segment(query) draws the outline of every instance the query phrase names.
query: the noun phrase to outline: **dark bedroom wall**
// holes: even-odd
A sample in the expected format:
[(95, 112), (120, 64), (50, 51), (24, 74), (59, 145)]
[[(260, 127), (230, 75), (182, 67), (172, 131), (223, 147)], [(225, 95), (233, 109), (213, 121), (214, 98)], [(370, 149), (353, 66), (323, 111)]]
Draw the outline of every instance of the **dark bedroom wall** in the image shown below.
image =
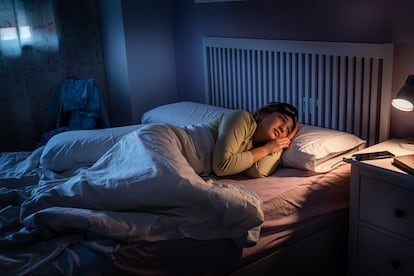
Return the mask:
[(131, 0), (101, 0), (99, 3), (102, 22), (103, 45), (108, 84), (108, 95), (110, 100), (111, 116), (115, 126), (140, 123), (143, 112), (156, 106), (177, 101), (173, 28), (172, 5), (170, 0), (135, 1)]
[[(96, 5), (96, 0), (74, 0), (70, 1), (51, 1), (55, 8), (55, 13), (47, 24), (45, 36), (46, 38), (49, 30), (57, 29), (59, 45), (57, 52), (53, 49), (41, 49), (34, 47), (24, 47), (21, 56), (11, 58), (5, 56), (5, 52), (0, 52), (0, 122), (2, 129), (2, 134), (0, 138), (0, 151), (13, 151), (32, 150), (40, 139), (43, 133), (49, 98), (53, 86), (67, 77), (86, 78), (95, 78), (105, 100), (106, 91), (105, 74), (101, 47), (99, 27)], [(32, 1), (35, 5), (49, 1)], [(32, 26), (41, 30), (43, 26)]]
[[(414, 74), (414, 17), (412, 13), (414, 9), (414, 1), (410, 0), (297, 0), (284, 1), (280, 0), (264, 0), (222, 1), (211, 3), (194, 3), (194, 0), (175, 0), (174, 5), (174, 27), (177, 67), (177, 87), (180, 99), (204, 102), (204, 91), (201, 43), (202, 36), (221, 36), (297, 40), (309, 40), (351, 42), (386, 43), (393, 43), (395, 48), (394, 72), (393, 81), (393, 94), (396, 94), (398, 89), (403, 83), (408, 74)], [(414, 127), (413, 112), (406, 114), (392, 110), (391, 132), (392, 136), (414, 136)]]
[(125, 35), (123, 23), (122, 2), (117, 0), (99, 0), (98, 4), (101, 26), (102, 45), (107, 83), (107, 96), (109, 104), (109, 112), (111, 116), (111, 122), (112, 126), (117, 126), (125, 124), (129, 124), (132, 120), (132, 113), (131, 96), (129, 92), (128, 63), (126, 52), (125, 39)]
[[(191, 100), (204, 103), (204, 90), (201, 45), (201, 37), (205, 35), (278, 39), (393, 43), (395, 48), (394, 74), (393, 79), (394, 95), (404, 82), (408, 74), (414, 74), (414, 17), (411, 13), (414, 9), (414, 0), (288, 0), (251, 0), (196, 4), (193, 0), (104, 0), (51, 0), (57, 8), (54, 20), (48, 28), (57, 28), (59, 37), (59, 48), (57, 52), (44, 51), (26, 46), (19, 58), (6, 58), (0, 51), (0, 122), (2, 129), (0, 140), (0, 151), (32, 150), (42, 134), (49, 98), (53, 85), (67, 77), (95, 78), (104, 97), (110, 117), (115, 119), (115, 126), (138, 122), (142, 113), (153, 106), (178, 100)], [(115, 26), (107, 22), (102, 38), (106, 46), (119, 39), (124, 41), (120, 51), (109, 49), (104, 56), (101, 44), (101, 29), (97, 6), (103, 2), (112, 3), (117, 1), (117, 12), (112, 19), (116, 21)], [(393, 136), (414, 136), (414, 126), (413, 113), (402, 113), (392, 109), (391, 129)], [(113, 15), (114, 10), (109, 9), (107, 15)], [(122, 54), (123, 61), (118, 59), (117, 54)], [(108, 83), (105, 74), (113, 79)]]

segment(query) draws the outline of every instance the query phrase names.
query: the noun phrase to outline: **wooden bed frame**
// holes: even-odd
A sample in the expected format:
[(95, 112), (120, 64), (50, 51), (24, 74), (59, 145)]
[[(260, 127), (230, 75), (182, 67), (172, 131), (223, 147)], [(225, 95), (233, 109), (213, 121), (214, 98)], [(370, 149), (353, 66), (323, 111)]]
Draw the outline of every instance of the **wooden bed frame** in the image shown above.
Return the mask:
[(368, 141), (368, 145), (387, 140), (389, 133), (390, 104), (392, 92), (393, 44), (367, 44), (328, 42), (271, 40), (230, 38), (203, 37), (203, 52), (205, 79), (205, 103), (228, 108), (239, 108), (253, 111), (270, 101), (281, 101), (290, 103), (298, 108), (301, 123), (329, 128), (352, 133)]
[(347, 275), (347, 257), (348, 235), (348, 215), (337, 220), (328, 226), (323, 227), (318, 231), (309, 234), (303, 238), (291, 244), (287, 244), (273, 251), (267, 255), (229, 274), (235, 276), (266, 275), (332, 275), (343, 276)]
[[(301, 123), (323, 127), (352, 133), (367, 141), (368, 146), (385, 140), (389, 137), (390, 102), (392, 94), (393, 44), (369, 44), (326, 42), (272, 40), (211, 37), (203, 37), (203, 50), (205, 81), (205, 99), (206, 103), (222, 107), (246, 109), (252, 112), (269, 101), (278, 101), (289, 102), (298, 108)], [(348, 214), (316, 231), (311, 232), (304, 238), (276, 249), (265, 256), (236, 271), (231, 275), (268, 275), (273, 272), (279, 275), (302, 275), (311, 273), (317, 275), (347, 275), (347, 256)]]

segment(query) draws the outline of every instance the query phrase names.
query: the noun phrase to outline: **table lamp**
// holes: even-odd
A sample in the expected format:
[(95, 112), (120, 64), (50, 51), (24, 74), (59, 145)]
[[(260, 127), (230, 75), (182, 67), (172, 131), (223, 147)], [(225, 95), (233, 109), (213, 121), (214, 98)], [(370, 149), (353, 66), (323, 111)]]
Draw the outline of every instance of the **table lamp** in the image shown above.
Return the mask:
[(414, 75), (409, 75), (404, 85), (399, 91), (397, 95), (392, 101), (392, 105), (396, 108), (403, 111), (412, 111), (414, 108)]
[[(414, 107), (414, 75), (409, 75), (405, 83), (401, 89), (399, 91), (397, 95), (392, 101), (392, 105), (396, 108), (403, 111), (413, 111)], [(412, 138), (405, 138), (401, 144), (402, 148), (410, 150), (414, 150), (414, 139)]]

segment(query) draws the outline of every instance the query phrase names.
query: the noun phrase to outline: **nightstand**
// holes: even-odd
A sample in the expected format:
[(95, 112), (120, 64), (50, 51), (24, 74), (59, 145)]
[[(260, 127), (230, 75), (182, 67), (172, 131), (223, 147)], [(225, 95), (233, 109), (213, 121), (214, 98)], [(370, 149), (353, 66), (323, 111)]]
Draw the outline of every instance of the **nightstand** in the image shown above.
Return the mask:
[[(392, 165), (392, 158), (364, 161), (351, 161), (350, 211), (349, 232), (349, 275), (414, 275), (414, 176), (403, 171)], [(366, 148), (358, 153), (387, 150), (396, 155), (414, 154), (414, 152), (403, 149), (399, 140), (394, 139)]]

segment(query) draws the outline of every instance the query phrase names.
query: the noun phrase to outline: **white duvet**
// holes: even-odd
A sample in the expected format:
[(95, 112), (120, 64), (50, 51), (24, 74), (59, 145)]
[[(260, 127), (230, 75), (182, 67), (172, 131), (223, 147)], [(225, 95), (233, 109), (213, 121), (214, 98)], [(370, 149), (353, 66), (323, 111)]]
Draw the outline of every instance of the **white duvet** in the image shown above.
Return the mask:
[(249, 246), (257, 240), (260, 226), (263, 221), (263, 215), (260, 198), (253, 192), (236, 184), (226, 184), (211, 180), (206, 180), (198, 175), (210, 172), (212, 141), (207, 128), (200, 126), (181, 128), (168, 125), (149, 125), (125, 135), (107, 151), (92, 166), (76, 168), (59, 174), (38, 166), (42, 149), (29, 153), (3, 153), (0, 157), (1, 208), (0, 215), (1, 228), (0, 253), (0, 274), (12, 274), (30, 271), (50, 257), (56, 256), (64, 247), (78, 239), (78, 233), (90, 232), (112, 239), (129, 242), (141, 240), (151, 241), (184, 238), (205, 239), (232, 238), (243, 246)]

